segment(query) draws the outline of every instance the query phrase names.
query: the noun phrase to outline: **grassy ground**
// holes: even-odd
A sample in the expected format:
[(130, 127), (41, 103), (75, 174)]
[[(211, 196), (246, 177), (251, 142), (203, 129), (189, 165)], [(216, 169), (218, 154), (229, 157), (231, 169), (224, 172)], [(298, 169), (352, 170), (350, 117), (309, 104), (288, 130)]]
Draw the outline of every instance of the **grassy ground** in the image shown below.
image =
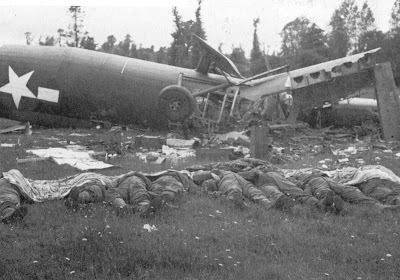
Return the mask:
[[(273, 210), (268, 211), (250, 203), (250, 210), (240, 211), (222, 198), (211, 198), (198, 189), (185, 195), (176, 208), (165, 208), (154, 217), (146, 219), (133, 215), (118, 215), (108, 206), (100, 204), (91, 206), (78, 212), (69, 212), (60, 200), (30, 205), (27, 217), (21, 222), (14, 224), (0, 224), (0, 279), (400, 279), (399, 213), (380, 213), (366, 207), (347, 205), (346, 215), (340, 216), (320, 213), (299, 205), (290, 213)], [(101, 151), (103, 146), (95, 144), (109, 136), (103, 131), (70, 131), (40, 130), (30, 138), (20, 135), (1, 135), (1, 143), (16, 143), (20, 137), (21, 146), (13, 148), (1, 148), (1, 171), (7, 171), (12, 168), (19, 169), (26, 177), (34, 179), (54, 179), (78, 173), (70, 166), (58, 166), (51, 161), (17, 164), (15, 159), (28, 157), (25, 150), (34, 146), (55, 146), (66, 139), (84, 144), (90, 142), (95, 150)], [(191, 160), (172, 166), (167, 163), (161, 166), (143, 163), (135, 158), (128, 157), (113, 159), (112, 163), (122, 166), (101, 172), (108, 175), (125, 173), (130, 170), (150, 172), (170, 167), (180, 168), (192, 164)], [(315, 166), (327, 155), (305, 156), (298, 162), (286, 167), (304, 167)], [(398, 160), (394, 157), (382, 158), (381, 163), (399, 174)], [(91, 133), (90, 137), (69, 137), (72, 132)], [(142, 227), (146, 224), (153, 225), (158, 229), (150, 232)], [(126, 132), (123, 137), (132, 137), (134, 132)], [(61, 140), (48, 140), (52, 137)]]

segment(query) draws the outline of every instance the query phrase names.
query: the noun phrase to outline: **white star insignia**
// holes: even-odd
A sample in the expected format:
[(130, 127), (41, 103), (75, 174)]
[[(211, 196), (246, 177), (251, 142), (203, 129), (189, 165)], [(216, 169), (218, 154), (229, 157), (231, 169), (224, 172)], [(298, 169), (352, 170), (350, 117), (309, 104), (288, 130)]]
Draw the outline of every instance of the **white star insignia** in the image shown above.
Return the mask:
[(12, 95), (15, 104), (17, 108), (18, 109), (20, 101), (22, 96), (24, 96), (37, 99), (36, 98), (36, 97), (29, 89), (26, 85), (34, 71), (32, 71), (22, 76), (18, 77), (17, 75), (9, 65), (9, 83), (0, 88), (0, 91), (8, 93)]

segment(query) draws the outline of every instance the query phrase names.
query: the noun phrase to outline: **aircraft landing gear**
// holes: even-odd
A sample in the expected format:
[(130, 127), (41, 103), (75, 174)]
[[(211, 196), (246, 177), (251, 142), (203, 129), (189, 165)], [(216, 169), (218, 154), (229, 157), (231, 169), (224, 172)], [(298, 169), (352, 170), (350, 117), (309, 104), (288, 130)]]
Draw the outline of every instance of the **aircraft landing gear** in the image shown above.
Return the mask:
[(195, 100), (187, 89), (181, 86), (177, 85), (172, 85), (164, 88), (160, 93), (158, 100), (158, 107), (161, 111), (165, 113), (166, 117), (173, 122), (178, 122), (187, 120), (193, 113), (196, 105)]

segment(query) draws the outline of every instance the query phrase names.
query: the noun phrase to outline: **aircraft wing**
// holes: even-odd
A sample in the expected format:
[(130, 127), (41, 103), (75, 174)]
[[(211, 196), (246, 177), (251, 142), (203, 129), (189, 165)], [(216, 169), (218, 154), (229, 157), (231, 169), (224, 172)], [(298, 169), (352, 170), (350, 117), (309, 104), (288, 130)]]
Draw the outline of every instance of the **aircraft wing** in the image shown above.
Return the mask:
[(250, 82), (248, 87), (243, 87), (241, 90), (241, 97), (253, 101), (260, 99), (261, 97), (282, 92), (286, 91), (290, 86), (290, 78), (288, 72), (282, 73), (270, 76), (255, 80)]
[(349, 56), (318, 64), (303, 68), (290, 71), (291, 83), (293, 89), (304, 87), (317, 83), (326, 81), (336, 77), (354, 74), (362, 71), (366, 69), (374, 67), (375, 63), (375, 53), (381, 49), (377, 48), (372, 50)]
[(195, 34), (191, 35), (197, 40), (201, 47), (202, 51), (202, 56), (196, 70), (197, 71), (205, 74), (208, 73), (211, 63), (215, 62), (221, 70), (230, 76), (237, 78), (244, 78), (239, 71), (233, 62), (228, 58), (212, 47), (206, 42)]
[(369, 51), (326, 62), (295, 70), (259, 79), (254, 80), (249, 83), (249, 87), (241, 89), (241, 97), (254, 101), (264, 96), (283, 92), (289, 89), (295, 90), (313, 85), (313, 84), (326, 82), (340, 77), (362, 72), (375, 66), (375, 53), (381, 49), (377, 48)]

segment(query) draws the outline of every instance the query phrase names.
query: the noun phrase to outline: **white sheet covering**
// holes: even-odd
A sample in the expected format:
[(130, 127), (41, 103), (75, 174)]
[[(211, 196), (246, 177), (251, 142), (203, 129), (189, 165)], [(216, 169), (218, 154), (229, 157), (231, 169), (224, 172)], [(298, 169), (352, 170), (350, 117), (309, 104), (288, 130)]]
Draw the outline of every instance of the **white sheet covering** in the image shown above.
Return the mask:
[(95, 173), (87, 172), (56, 180), (33, 180), (25, 178), (18, 170), (13, 169), (3, 173), (3, 177), (9, 181), (12, 184), (16, 185), (24, 195), (36, 202), (40, 202), (62, 198), (66, 196), (73, 187), (78, 187), (90, 183), (101, 184), (107, 186), (111, 186), (111, 182), (115, 177)]
[(400, 178), (390, 170), (384, 166), (378, 165), (366, 165), (358, 168), (348, 167), (331, 171), (324, 172), (329, 176), (336, 181), (345, 185), (355, 185), (369, 180), (375, 178), (383, 179), (398, 183), (400, 184)]
[[(339, 169), (329, 171), (317, 169), (319, 171), (327, 175), (336, 181), (345, 185), (354, 185), (362, 183), (374, 178), (382, 179), (392, 181), (400, 184), (400, 177), (399, 177), (389, 169), (383, 166), (379, 165), (366, 165), (357, 168), (353, 167), (346, 167)], [(311, 175), (313, 170), (317, 170), (312, 168), (305, 168), (303, 169), (286, 169), (281, 170), (285, 177), (288, 178), (292, 176), (303, 175)]]
[(90, 156), (89, 151), (78, 151), (70, 149), (62, 148), (50, 148), (46, 149), (27, 150), (27, 152), (31, 153), (40, 157), (51, 158), (59, 165), (63, 164), (67, 164), (72, 166), (82, 171), (101, 169), (109, 168), (113, 166), (113, 165), (102, 162), (94, 159)]

